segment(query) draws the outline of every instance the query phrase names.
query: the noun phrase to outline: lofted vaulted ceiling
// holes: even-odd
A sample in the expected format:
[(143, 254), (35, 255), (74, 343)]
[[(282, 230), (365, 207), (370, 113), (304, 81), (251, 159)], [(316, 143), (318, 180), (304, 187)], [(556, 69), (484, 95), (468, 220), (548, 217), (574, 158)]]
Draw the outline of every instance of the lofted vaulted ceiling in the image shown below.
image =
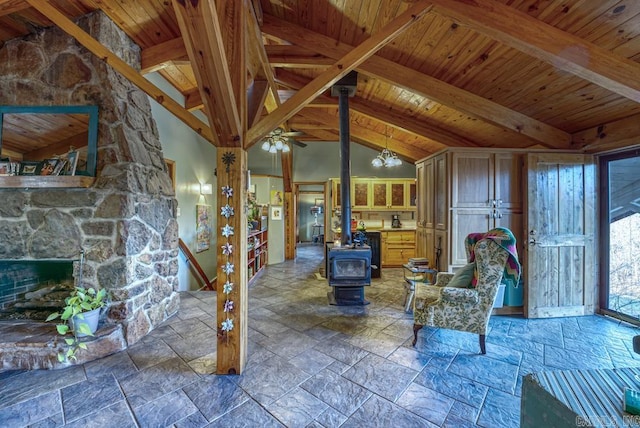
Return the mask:
[[(356, 96), (350, 100), (352, 141), (379, 150), (387, 145), (407, 161), (414, 161), (447, 147), (541, 148), (598, 152), (640, 144), (640, 2), (613, 0), (411, 0), (211, 0), (213, 16), (199, 16), (204, 0), (49, 0), (0, 0), (0, 42), (36, 32), (39, 27), (56, 25), (73, 34), (73, 28), (66, 21), (100, 8), (141, 47), (142, 70), (121, 72), (157, 100), (162, 94), (140, 76), (156, 70), (185, 96), (185, 104), (165, 106), (217, 146), (234, 145), (226, 135), (241, 135), (246, 149), (257, 142), (278, 125), (297, 132), (296, 140), (308, 143), (338, 140), (337, 98), (331, 97), (328, 88), (346, 69), (355, 68), (359, 74)], [(202, 109), (209, 119), (209, 128), (187, 112)], [(233, 49), (239, 39), (248, 47), (243, 53)], [(238, 6), (246, 7), (246, 13), (238, 14)], [(223, 58), (228, 62), (225, 68), (217, 60)], [(94, 53), (107, 57), (98, 47)]]

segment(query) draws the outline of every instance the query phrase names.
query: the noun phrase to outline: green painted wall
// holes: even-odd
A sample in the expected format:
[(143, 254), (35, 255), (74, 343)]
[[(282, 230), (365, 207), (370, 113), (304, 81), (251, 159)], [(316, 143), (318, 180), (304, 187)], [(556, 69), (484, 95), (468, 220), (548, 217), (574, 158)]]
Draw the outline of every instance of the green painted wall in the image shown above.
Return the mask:
[[(216, 228), (218, 219), (217, 204), (218, 190), (214, 173), (217, 152), (215, 147), (150, 98), (153, 117), (156, 123), (165, 158), (175, 161), (176, 171), (176, 197), (179, 209), (178, 221), (180, 237), (187, 245), (210, 280), (216, 276), (217, 262)], [(208, 250), (196, 254), (196, 204), (211, 205), (211, 242)], [(180, 251), (179, 262), (179, 278), (180, 290), (197, 290), (199, 286), (186, 262), (184, 255)], [(144, 76), (181, 104), (184, 102), (182, 95), (155, 72)], [(209, 183), (213, 185), (213, 195), (200, 195), (200, 183)], [(199, 116), (203, 121), (207, 121), (205, 117)]]

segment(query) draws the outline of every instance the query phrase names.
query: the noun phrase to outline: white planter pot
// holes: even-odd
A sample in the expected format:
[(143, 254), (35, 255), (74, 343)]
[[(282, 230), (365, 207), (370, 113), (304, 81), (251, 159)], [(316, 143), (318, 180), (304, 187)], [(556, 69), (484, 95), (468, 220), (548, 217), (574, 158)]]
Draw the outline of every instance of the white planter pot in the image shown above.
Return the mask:
[[(75, 326), (82, 324), (87, 324), (92, 334), (97, 330), (101, 307), (91, 311), (80, 314), (73, 317), (72, 320), (71, 326), (75, 331)], [(79, 337), (84, 337), (88, 335), (78, 332), (77, 335)], [(83, 319), (79, 318), (82, 314)]]

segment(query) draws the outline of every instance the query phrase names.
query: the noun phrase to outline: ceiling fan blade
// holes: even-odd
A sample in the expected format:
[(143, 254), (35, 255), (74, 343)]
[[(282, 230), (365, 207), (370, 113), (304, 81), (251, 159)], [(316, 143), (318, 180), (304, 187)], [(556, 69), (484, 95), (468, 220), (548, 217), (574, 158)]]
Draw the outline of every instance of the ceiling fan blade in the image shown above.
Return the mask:
[(284, 132), (281, 134), (282, 136), (291, 137), (302, 136), (306, 135), (304, 132), (300, 131), (290, 131), (288, 132)]
[(308, 146), (307, 145), (307, 144), (296, 140), (292, 138), (289, 138), (289, 140), (291, 143), (303, 148)]

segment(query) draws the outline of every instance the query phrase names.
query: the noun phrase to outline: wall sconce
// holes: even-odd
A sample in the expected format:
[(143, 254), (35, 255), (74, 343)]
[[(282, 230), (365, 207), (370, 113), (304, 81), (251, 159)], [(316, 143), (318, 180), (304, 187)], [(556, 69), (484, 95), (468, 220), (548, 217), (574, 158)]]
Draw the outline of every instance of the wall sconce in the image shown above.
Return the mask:
[(209, 195), (213, 194), (213, 189), (212, 184), (208, 183), (201, 183), (200, 186), (200, 194), (203, 195)]

